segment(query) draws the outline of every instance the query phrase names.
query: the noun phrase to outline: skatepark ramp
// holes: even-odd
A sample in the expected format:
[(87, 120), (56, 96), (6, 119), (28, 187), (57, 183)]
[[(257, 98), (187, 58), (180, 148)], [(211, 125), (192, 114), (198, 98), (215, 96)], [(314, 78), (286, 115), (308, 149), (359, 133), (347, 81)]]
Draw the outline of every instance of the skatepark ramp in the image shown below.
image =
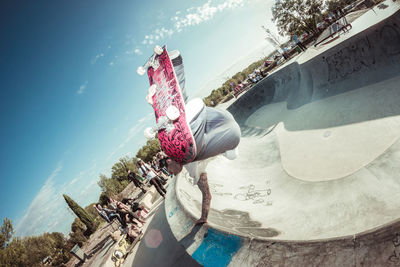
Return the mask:
[(213, 197), (208, 225), (194, 227), (194, 221), (201, 215), (201, 192), (190, 183), (191, 178), (184, 172), (177, 177), (166, 199), (166, 215), (172, 231), (177, 239), (194, 259), (206, 266), (400, 266), (400, 54), (400, 15), (398, 3), (386, 1), (383, 7), (368, 11), (353, 24), (353, 35), (344, 36), (321, 48), (310, 48), (292, 62), (273, 73), (253, 87), (228, 108), (242, 128), (242, 139), (239, 145), (239, 157), (232, 162), (220, 156), (209, 161), (207, 170), (211, 193)]

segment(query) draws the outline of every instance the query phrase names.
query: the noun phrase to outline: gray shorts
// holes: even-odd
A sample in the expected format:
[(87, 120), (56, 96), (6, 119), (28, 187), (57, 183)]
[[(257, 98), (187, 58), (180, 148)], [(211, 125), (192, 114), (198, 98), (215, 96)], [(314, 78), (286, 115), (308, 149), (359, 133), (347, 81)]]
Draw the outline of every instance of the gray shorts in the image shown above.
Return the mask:
[(225, 151), (234, 149), (239, 145), (241, 134), (239, 125), (236, 122), (233, 117), (228, 111), (220, 109), (208, 107), (204, 107), (202, 111), (189, 123), (196, 142), (197, 151), (195, 161), (201, 160), (216, 156), (225, 152)]

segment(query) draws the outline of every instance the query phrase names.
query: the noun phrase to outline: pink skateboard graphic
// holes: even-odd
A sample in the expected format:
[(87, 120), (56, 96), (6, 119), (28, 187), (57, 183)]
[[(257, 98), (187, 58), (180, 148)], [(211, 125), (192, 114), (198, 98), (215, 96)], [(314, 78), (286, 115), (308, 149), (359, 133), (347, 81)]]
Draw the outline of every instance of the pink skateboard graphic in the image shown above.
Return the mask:
[(158, 130), (158, 137), (162, 150), (172, 159), (179, 163), (185, 164), (191, 162), (195, 158), (196, 152), (196, 146), (194, 138), (189, 125), (186, 119), (185, 112), (185, 104), (174, 70), (173, 66), (168, 54), (165, 46), (162, 48), (158, 46), (154, 48), (155, 53), (143, 67), (139, 67), (138, 74), (144, 74), (146, 67), (150, 83), (149, 93), (146, 100), (153, 106), (157, 125), (151, 129), (146, 129), (145, 134), (148, 137), (153, 137)]

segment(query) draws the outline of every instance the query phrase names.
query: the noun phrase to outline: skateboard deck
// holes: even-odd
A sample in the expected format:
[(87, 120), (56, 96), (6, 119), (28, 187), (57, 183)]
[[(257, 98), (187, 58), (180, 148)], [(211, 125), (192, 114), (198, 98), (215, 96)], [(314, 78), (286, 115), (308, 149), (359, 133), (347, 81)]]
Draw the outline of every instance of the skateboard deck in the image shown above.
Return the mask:
[[(155, 113), (156, 123), (158, 124), (158, 137), (162, 150), (172, 159), (179, 163), (184, 164), (188, 163), (194, 160), (196, 153), (196, 144), (185, 114), (185, 104), (179, 84), (172, 63), (165, 46), (164, 46), (161, 53), (153, 55), (152, 59), (153, 61), (148, 68), (147, 72), (152, 91), (152, 105)], [(175, 111), (175, 116), (171, 117), (168, 109)], [(164, 124), (165, 128), (159, 126), (160, 124)]]

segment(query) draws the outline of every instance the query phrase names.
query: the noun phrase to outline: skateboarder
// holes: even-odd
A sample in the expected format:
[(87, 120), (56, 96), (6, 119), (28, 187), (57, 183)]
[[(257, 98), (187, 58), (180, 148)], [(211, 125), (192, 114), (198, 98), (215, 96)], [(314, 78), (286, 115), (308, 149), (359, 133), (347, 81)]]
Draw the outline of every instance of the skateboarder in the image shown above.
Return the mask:
[[(195, 224), (201, 224), (206, 223), (210, 207), (211, 199), (211, 195), (207, 178), (206, 166), (210, 158), (222, 154), (231, 160), (237, 157), (237, 147), (240, 141), (241, 134), (239, 126), (236, 122), (231, 114), (227, 111), (209, 107), (206, 107), (201, 99), (195, 99), (190, 101), (186, 105), (186, 111), (190, 127), (195, 139), (197, 149), (195, 159), (184, 166), (187, 170), (193, 179), (193, 184), (197, 184), (202, 194), (202, 209), (200, 218)], [(184, 68), (182, 58), (178, 51), (171, 51), (169, 54), (180, 86), (183, 97), (186, 103), (187, 99), (185, 89), (185, 83)], [(168, 173), (177, 174), (181, 172), (183, 165), (171, 159), (167, 159), (167, 163)]]

